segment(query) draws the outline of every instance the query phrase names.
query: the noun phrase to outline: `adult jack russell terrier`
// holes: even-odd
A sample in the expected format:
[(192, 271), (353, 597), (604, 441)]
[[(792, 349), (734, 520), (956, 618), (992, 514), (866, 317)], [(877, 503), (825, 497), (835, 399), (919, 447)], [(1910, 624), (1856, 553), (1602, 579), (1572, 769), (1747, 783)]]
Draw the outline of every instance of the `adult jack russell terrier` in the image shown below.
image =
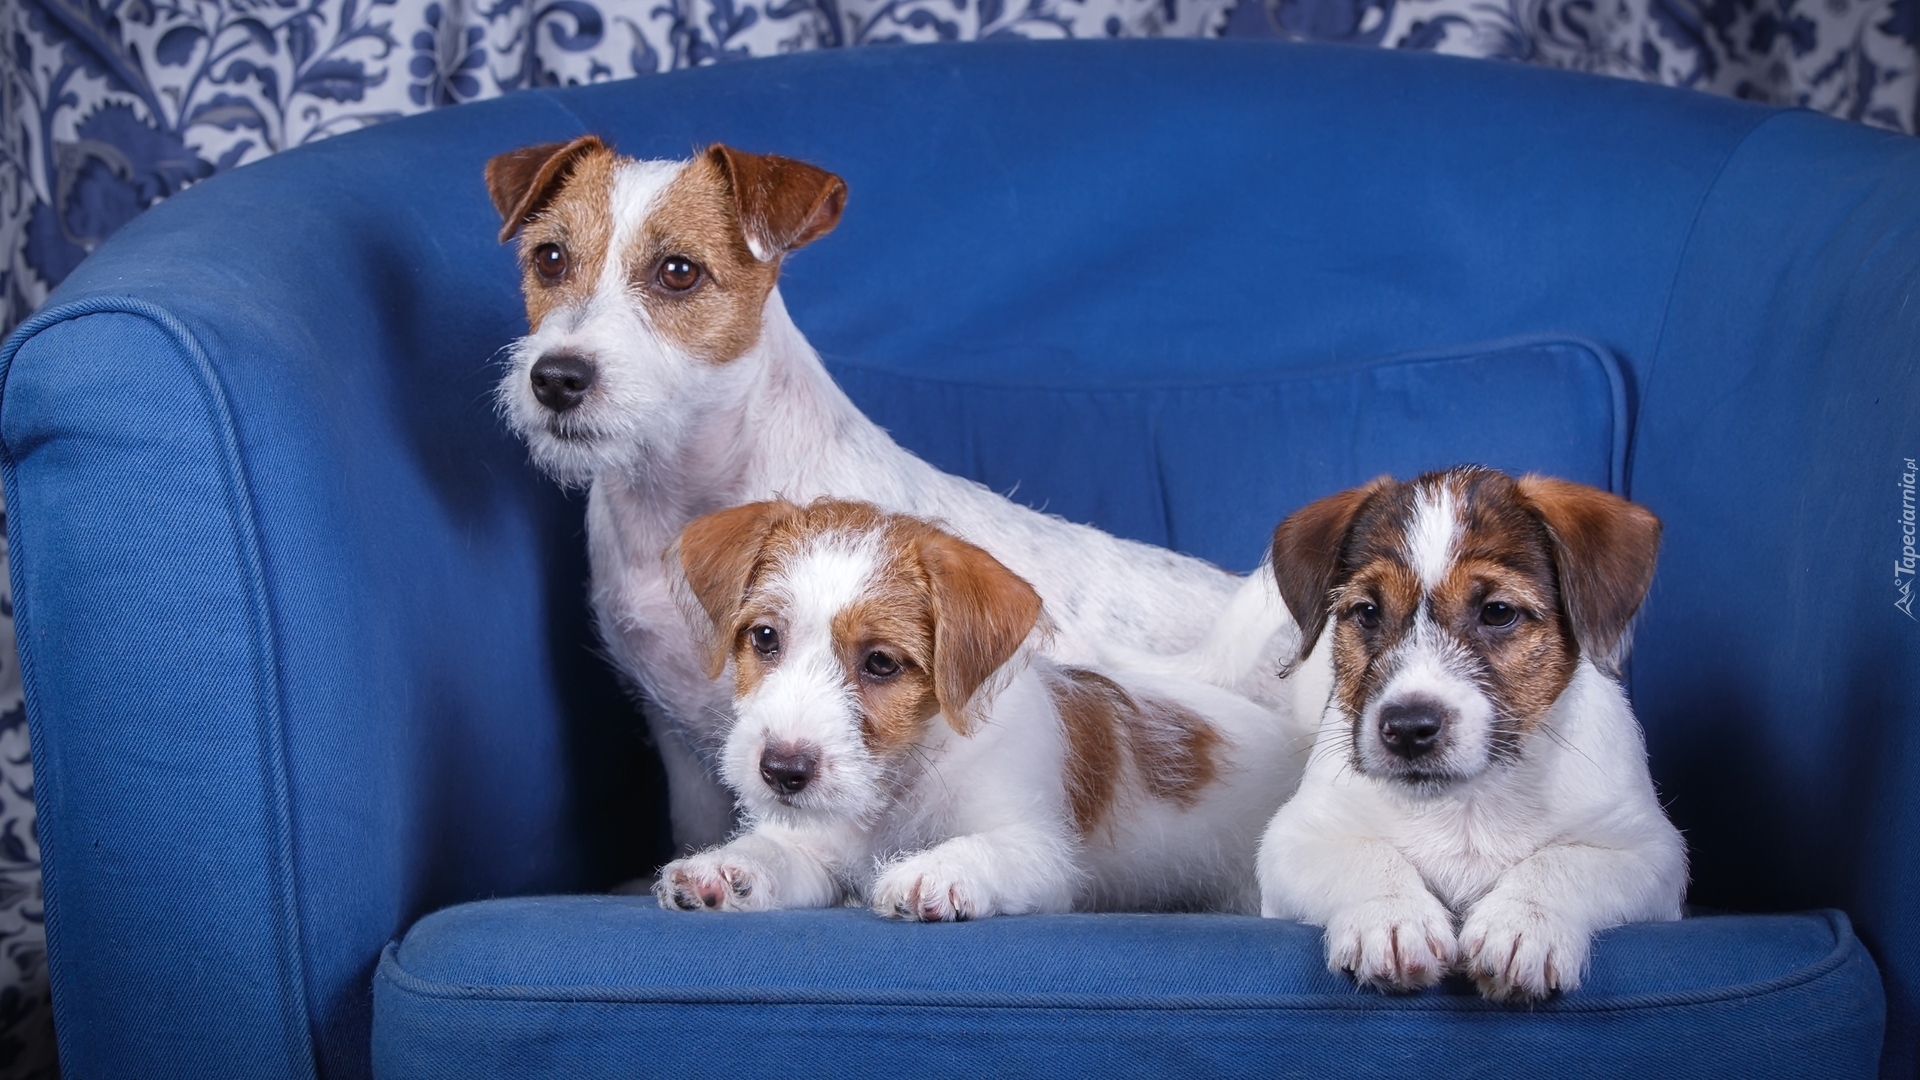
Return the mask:
[(515, 342), (496, 399), (509, 424), (527, 443), (534, 461), (562, 483), (590, 487), (587, 521), (594, 610), (610, 652), (624, 674), (645, 691), (647, 716), (667, 768), (676, 841), (689, 847), (717, 843), (732, 830), (732, 802), (711, 772), (727, 728), (730, 694), (713, 679), (671, 592), (680, 570), (662, 559), (682, 528), (701, 514), (755, 500), (836, 495), (939, 518), (991, 552), (1040, 592), (1056, 625), (1049, 654), (1064, 664), (1093, 663), (1106, 643), (1166, 654), (1194, 645), (1235, 590), (1236, 578), (1196, 560), (1041, 515), (919, 461), (859, 413), (835, 385), (785, 310), (776, 283), (782, 257), (836, 226), (847, 191), (839, 178), (805, 163), (715, 145), (689, 161), (643, 161), (620, 157), (594, 136), (502, 153), (485, 168), (490, 195), (503, 217), (502, 242), (517, 235), (530, 334)]
[(762, 501), (701, 517), (686, 528), (678, 549), (696, 620), (709, 623), (709, 671), (732, 669), (733, 721), (719, 756), (719, 771), (737, 795), (747, 827), (729, 843), (668, 864), (655, 890), (663, 907), (697, 912), (833, 906), (855, 898), (890, 916), (932, 921), (1079, 909), (1255, 911), (1254, 853), (1260, 833), (1297, 778), (1300, 758), (1268, 710), (1212, 685), (1158, 676), (1112, 676), (1051, 663), (1032, 647), (1045, 636), (1040, 595), (990, 555), (919, 518), (882, 512), (871, 504), (822, 500), (808, 506)]
[(1679, 919), (1687, 881), (1684, 844), (1662, 811), (1648, 772), (1643, 738), (1618, 679), (1630, 623), (1652, 580), (1661, 525), (1649, 511), (1607, 493), (1569, 482), (1468, 467), (1428, 474), (1403, 484), (1384, 479), (1310, 504), (1279, 525), (1273, 543), (1272, 573), (1311, 653), (1295, 677), (1299, 701), (1325, 701), (1316, 741), (1297, 795), (1276, 815), (1260, 846), (1258, 869), (1264, 914), (1324, 926), (1328, 966), (1384, 989), (1418, 989), (1460, 969), (1493, 1000), (1538, 999), (1581, 982), (1593, 932), (1622, 922)]

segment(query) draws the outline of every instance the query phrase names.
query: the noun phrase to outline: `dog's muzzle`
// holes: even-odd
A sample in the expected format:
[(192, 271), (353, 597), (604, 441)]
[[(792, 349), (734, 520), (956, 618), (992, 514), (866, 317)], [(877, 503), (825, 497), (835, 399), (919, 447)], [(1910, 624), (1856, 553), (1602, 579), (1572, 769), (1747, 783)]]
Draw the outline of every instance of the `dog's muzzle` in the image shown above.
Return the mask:
[(579, 405), (595, 382), (597, 369), (593, 361), (583, 354), (565, 350), (546, 353), (531, 366), (529, 377), (534, 396), (542, 405), (556, 413), (564, 413)]

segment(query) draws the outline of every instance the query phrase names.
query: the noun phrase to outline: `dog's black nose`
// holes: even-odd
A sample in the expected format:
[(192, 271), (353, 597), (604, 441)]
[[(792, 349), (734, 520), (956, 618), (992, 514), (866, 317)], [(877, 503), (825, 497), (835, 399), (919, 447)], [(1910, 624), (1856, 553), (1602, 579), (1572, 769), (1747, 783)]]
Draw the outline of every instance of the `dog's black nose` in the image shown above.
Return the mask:
[(1447, 710), (1437, 702), (1420, 697), (1382, 707), (1379, 716), (1380, 740), (1391, 753), (1406, 759), (1418, 758), (1433, 750), (1445, 725)]
[(810, 782), (816, 772), (817, 760), (814, 754), (801, 750), (790, 750), (778, 751), (769, 746), (763, 753), (760, 766), (760, 774), (769, 787), (782, 794), (791, 795), (802, 791)]
[(556, 412), (566, 412), (578, 405), (595, 381), (596, 371), (594, 363), (584, 355), (568, 351), (555, 351), (542, 356), (531, 368), (530, 379), (535, 397), (546, 407)]

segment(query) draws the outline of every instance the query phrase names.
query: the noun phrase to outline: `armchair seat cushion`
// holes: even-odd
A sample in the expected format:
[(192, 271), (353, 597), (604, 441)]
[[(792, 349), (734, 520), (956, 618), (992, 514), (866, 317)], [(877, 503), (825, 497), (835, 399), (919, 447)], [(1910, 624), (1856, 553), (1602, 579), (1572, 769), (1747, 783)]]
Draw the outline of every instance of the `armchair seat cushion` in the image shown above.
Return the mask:
[(1420, 1076), (1844, 1077), (1874, 1074), (1885, 1009), (1877, 971), (1842, 913), (1710, 917), (1618, 928), (1600, 935), (1583, 989), (1526, 1010), (1487, 1004), (1464, 982), (1401, 998), (1361, 990), (1325, 969), (1319, 929), (1290, 922), (1218, 915), (1081, 915), (1006, 917), (959, 924), (909, 926), (854, 909), (719, 916), (660, 911), (650, 898), (597, 896), (492, 900), (433, 913), (384, 953), (375, 980), (374, 1072), (384, 1078), (739, 1076), (1381, 1076), (1416, 1070)]

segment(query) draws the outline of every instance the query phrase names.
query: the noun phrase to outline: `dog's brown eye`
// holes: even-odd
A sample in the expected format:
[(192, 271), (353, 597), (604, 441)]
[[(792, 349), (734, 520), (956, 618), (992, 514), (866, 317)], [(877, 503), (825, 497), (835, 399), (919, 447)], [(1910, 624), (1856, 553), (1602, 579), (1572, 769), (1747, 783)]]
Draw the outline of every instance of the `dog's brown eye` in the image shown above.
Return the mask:
[(534, 268), (541, 277), (550, 281), (558, 280), (566, 274), (569, 264), (568, 256), (564, 248), (554, 243), (544, 243), (535, 248), (532, 258)]
[(764, 657), (770, 657), (779, 651), (780, 641), (778, 632), (772, 626), (760, 625), (752, 628), (749, 632), (749, 638), (755, 651)]
[(1480, 619), (1483, 624), (1493, 627), (1504, 627), (1513, 623), (1518, 615), (1517, 610), (1510, 605), (1503, 602), (1492, 602), (1483, 605), (1480, 614)]
[(898, 674), (900, 670), (898, 662), (884, 653), (876, 651), (868, 655), (862, 668), (866, 674), (877, 679), (885, 679), (890, 678)]
[(700, 266), (687, 257), (673, 254), (662, 261), (656, 275), (657, 279), (662, 287), (675, 292), (684, 292), (694, 287), (700, 280), (702, 271)]
[(1376, 604), (1368, 602), (1362, 602), (1354, 605), (1349, 610), (1349, 614), (1356, 623), (1364, 629), (1372, 630), (1378, 627), (1380, 622), (1380, 611)]

